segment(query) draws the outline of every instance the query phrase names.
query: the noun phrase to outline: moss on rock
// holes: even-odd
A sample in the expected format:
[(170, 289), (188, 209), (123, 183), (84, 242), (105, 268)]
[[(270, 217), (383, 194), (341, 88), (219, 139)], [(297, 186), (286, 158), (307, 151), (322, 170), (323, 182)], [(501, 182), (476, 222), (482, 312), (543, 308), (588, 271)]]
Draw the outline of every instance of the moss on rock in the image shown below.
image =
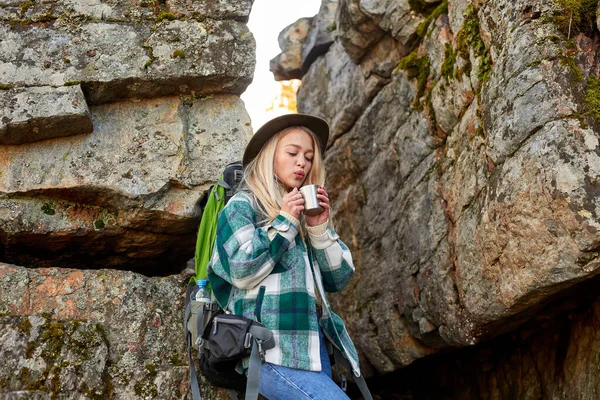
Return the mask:
[(585, 94), (585, 98), (587, 106), (586, 114), (591, 116), (596, 122), (596, 123), (600, 123), (600, 80), (594, 75), (590, 75), (588, 78), (586, 91)]
[(156, 18), (156, 22), (161, 22), (164, 20), (166, 20), (171, 21), (176, 19), (176, 17), (171, 13), (167, 11), (163, 11), (159, 13)]
[(427, 17), (425, 21), (418, 25), (416, 32), (419, 37), (422, 38), (427, 34), (429, 26), (430, 26), (431, 22), (435, 21), (442, 15), (448, 13), (448, 0), (443, 0)]
[[(41, 315), (42, 320), (36, 317), (38, 324), (27, 316), (10, 316), (9, 326), (14, 326), (24, 339), (19, 343), (28, 363), (19, 365), (12, 381), (3, 376), (6, 381), (3, 386), (11, 390), (17, 390), (40, 391), (49, 393), (49, 398), (54, 399), (62, 398), (65, 394), (64, 381), (71, 379), (69, 375), (83, 376), (84, 371), (89, 375), (91, 366), (99, 348), (103, 346), (108, 347), (108, 342), (101, 324), (90, 324), (81, 320), (54, 320)], [(102, 399), (111, 398), (114, 391), (107, 368), (95, 372), (101, 375), (102, 383), (86, 389), (83, 386), (88, 384), (79, 382), (76, 391), (84, 394), (91, 398)], [(33, 325), (37, 326), (35, 338), (31, 336), (34, 331)], [(72, 387), (68, 393), (71, 395)]]
[(487, 81), (491, 72), (492, 64), (488, 49), (485, 46), (480, 34), (480, 26), (477, 14), (477, 9), (470, 4), (465, 11), (464, 17), (465, 17), (463, 25), (456, 38), (457, 52), (463, 59), (469, 61), (467, 70), (466, 66), (463, 72), (469, 75), (472, 67), (470, 63), (470, 51), (473, 51), (474, 56), (479, 59), (478, 70), (478, 79), (482, 82)]
[(176, 49), (173, 53), (171, 57), (172, 58), (178, 58), (185, 59), (186, 57), (184, 51), (180, 49)]
[(20, 324), (18, 326), (18, 332), (24, 335), (29, 336), (32, 325), (28, 317), (24, 317)]
[(417, 92), (415, 96), (415, 100), (414, 104), (418, 109), (420, 106), (420, 99), (425, 92), (427, 84), (427, 79), (430, 73), (431, 64), (429, 58), (425, 55), (421, 57), (418, 56), (418, 49), (416, 49), (411, 53), (402, 59), (401, 59), (396, 69), (396, 70), (405, 70), (409, 79), (417, 79)]
[(562, 10), (559, 14), (554, 16), (554, 20), (556, 24), (566, 36), (572, 36), (578, 32), (591, 33), (595, 32), (596, 28), (596, 10), (598, 6), (598, 0), (557, 0), (557, 3)]
[(456, 62), (457, 53), (454, 49), (450, 43), (446, 43), (444, 53), (444, 60), (441, 66), (441, 75), (449, 80), (452, 78), (454, 69)]

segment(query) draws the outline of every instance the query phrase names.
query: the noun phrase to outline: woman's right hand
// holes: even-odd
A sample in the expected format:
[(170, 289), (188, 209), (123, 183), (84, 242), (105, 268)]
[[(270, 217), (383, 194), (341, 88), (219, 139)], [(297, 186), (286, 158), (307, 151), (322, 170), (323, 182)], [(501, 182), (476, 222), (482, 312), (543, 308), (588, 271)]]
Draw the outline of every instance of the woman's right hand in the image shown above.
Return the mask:
[(295, 188), (285, 195), (282, 200), (282, 211), (283, 211), (293, 216), (297, 219), (299, 219), (300, 215), (304, 209), (304, 199), (302, 195), (297, 188)]

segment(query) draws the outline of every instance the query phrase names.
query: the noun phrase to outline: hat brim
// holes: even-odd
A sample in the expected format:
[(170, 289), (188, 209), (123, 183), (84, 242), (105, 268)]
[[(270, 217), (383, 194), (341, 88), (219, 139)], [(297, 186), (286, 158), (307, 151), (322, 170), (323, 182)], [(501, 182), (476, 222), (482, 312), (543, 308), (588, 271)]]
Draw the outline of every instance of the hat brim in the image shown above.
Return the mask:
[(324, 119), (312, 115), (304, 114), (287, 114), (275, 118), (267, 122), (261, 127), (254, 134), (247, 145), (243, 157), (243, 166), (248, 165), (259, 153), (267, 141), (277, 133), (286, 128), (294, 126), (303, 126), (311, 130), (318, 137), (321, 154), (325, 153), (326, 148), (329, 136), (329, 125)]

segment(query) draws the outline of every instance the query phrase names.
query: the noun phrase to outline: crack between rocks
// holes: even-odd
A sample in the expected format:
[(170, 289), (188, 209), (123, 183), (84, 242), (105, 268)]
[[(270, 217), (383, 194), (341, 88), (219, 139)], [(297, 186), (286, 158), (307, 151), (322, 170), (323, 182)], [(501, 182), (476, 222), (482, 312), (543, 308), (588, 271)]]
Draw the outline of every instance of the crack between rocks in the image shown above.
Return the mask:
[(543, 61), (551, 61), (560, 60), (562, 56), (554, 56), (556, 57), (551, 57), (538, 59), (534, 60), (521, 69), (520, 69), (512, 73), (511, 76), (506, 79), (506, 84), (502, 86), (504, 86), (508, 85), (508, 83), (528, 69), (532, 69), (533, 65), (532, 64), (537, 62), (541, 63)]
[(28, 291), (27, 289), (27, 294), (28, 300), (27, 298), (28, 307), (28, 311), (29, 315), (33, 315), (33, 302), (31, 294), (32, 287), (31, 282), (32, 282), (31, 275), (30, 277), (31, 272), (29, 268), (26, 268), (27, 285)]
[[(77, 19), (81, 19), (81, 21), (77, 21), (78, 24), (101, 23), (123, 24), (129, 26), (134, 25), (139, 22), (143, 22), (152, 23), (157, 25), (163, 22), (157, 22), (155, 18), (142, 18), (129, 20), (125, 19), (109, 18), (100, 18), (90, 17), (80, 14), (74, 14), (69, 16), (69, 18)], [(186, 22), (191, 21), (201, 23), (208, 20), (211, 21), (233, 21), (243, 23), (247, 23), (241, 18), (222, 18), (205, 16), (207, 17), (200, 19), (189, 17), (175, 18), (174, 21)], [(0, 17), (0, 22), (18, 23), (25, 24), (32, 24), (58, 20), (62, 18), (62, 16), (53, 16), (49, 17), (45, 16), (44, 21), (37, 21), (30, 19), (12, 19), (4, 17)], [(0, 7), (8, 7), (9, 5), (0, 3)]]
[[(438, 249), (439, 245), (446, 239), (449, 237), (449, 234), (447, 230), (446, 232), (437, 242), (434, 247), (436, 249)], [(435, 251), (421, 263), (419, 264), (423, 265), (429, 262), (437, 253), (437, 251)], [(418, 275), (421, 271), (420, 272), (420, 267), (419, 265), (419, 269), (415, 275)]]
[[(522, 149), (524, 143), (536, 134), (541, 130), (547, 125), (556, 122), (571, 119), (578, 120), (572, 116), (575, 114), (570, 114), (560, 118), (551, 120), (533, 129), (529, 135), (521, 141), (520, 146), (506, 156), (503, 160), (495, 164), (496, 168), (503, 165), (508, 159), (513, 157), (518, 151)], [(477, 200), (481, 194), (481, 192), (489, 186), (489, 184), (485, 184), (479, 189), (477, 193), (473, 198), (468, 204), (464, 206), (460, 214), (452, 223), (458, 223), (463, 217), (465, 213), (473, 204)]]
[[(366, 111), (373, 102), (367, 102), (368, 105), (364, 107), (360, 114), (348, 128), (347, 130), (343, 132), (338, 134), (335, 138), (334, 143), (352, 131), (357, 124), (360, 119), (364, 116)], [(392, 83), (393, 79), (391, 78), (386, 78), (378, 74), (373, 73), (369, 76), (377, 75), (383, 79), (389, 79), (389, 82), (386, 83), (372, 96), (372, 100), (387, 86)], [(392, 100), (385, 102), (385, 104), (391, 104)], [(328, 150), (334, 146), (332, 142), (332, 145), (327, 147)]]
[(521, 150), (525, 142), (526, 142), (549, 124), (550, 124), (564, 120), (572, 119), (578, 121), (578, 118), (573, 116), (577, 115), (572, 113), (559, 118), (553, 119), (546, 122), (533, 128), (527, 136), (520, 141), (517, 148), (516, 148), (508, 154), (504, 156), (502, 160), (497, 163), (495, 163), (496, 167), (504, 164), (507, 159), (511, 158), (520, 150)]

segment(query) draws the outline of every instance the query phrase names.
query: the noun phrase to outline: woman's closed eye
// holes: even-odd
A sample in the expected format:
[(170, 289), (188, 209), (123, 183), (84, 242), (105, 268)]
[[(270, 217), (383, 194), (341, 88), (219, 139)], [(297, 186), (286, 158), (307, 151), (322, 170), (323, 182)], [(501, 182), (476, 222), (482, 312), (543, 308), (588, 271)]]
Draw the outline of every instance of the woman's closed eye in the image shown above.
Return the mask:
[[(295, 152), (287, 152), (287, 154), (291, 157), (295, 157), (299, 154)], [(305, 156), (304, 158), (306, 162), (311, 162), (313, 161), (313, 157), (307, 157)]]

